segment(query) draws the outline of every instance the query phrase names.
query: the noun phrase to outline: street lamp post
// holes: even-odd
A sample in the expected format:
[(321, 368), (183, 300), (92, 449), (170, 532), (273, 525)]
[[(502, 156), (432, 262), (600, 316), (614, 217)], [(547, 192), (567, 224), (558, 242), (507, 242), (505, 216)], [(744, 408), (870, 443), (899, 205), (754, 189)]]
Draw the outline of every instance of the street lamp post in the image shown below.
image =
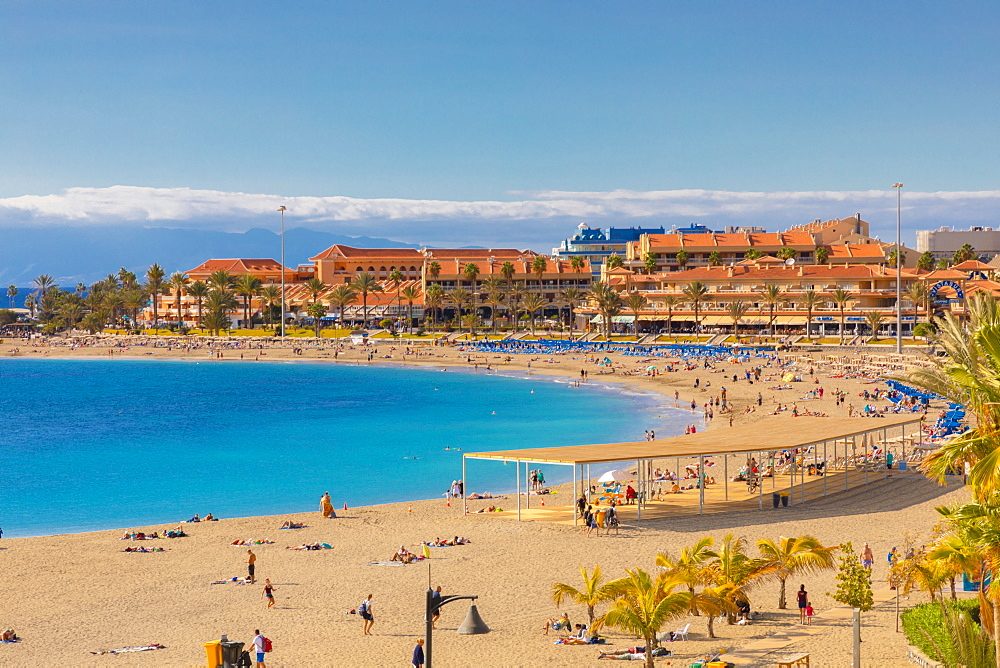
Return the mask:
[(896, 182), (892, 187), (897, 191), (897, 215), (896, 238), (896, 311), (897, 320), (896, 337), (896, 350), (897, 354), (902, 354), (902, 332), (901, 309), (901, 268), (902, 264), (900, 244), (901, 230), (900, 203), (902, 183)]
[(280, 337), (284, 340), (285, 334), (285, 262), (284, 213), (287, 208), (283, 205), (277, 209), (281, 215), (281, 287), (280, 310)]
[[(448, 603), (462, 599), (476, 600), (478, 596), (457, 595), (443, 596), (434, 599), (434, 591), (429, 587), (426, 592), (425, 619), (425, 668), (432, 668), (432, 645), (433, 617), (435, 612)], [(475, 605), (471, 605), (465, 621), (459, 627), (457, 632), (461, 634), (482, 634), (489, 633), (490, 629), (481, 618)]]

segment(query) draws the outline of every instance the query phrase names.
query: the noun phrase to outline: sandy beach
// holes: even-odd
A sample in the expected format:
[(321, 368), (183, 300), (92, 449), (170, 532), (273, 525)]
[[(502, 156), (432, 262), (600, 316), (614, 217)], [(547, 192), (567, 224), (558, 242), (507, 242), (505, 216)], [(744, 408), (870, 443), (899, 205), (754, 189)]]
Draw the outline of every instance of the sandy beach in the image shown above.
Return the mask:
[[(579, 583), (578, 567), (598, 565), (612, 578), (635, 566), (652, 569), (656, 552), (679, 550), (707, 534), (718, 540), (730, 531), (750, 541), (811, 533), (827, 545), (870, 542), (876, 554), (875, 589), (885, 588), (884, 554), (890, 546), (903, 544), (904, 535), (927, 537), (938, 518), (933, 507), (965, 499), (964, 488), (942, 488), (912, 475), (899, 476), (787, 509), (696, 515), (624, 525), (619, 535), (595, 537), (561, 524), (517, 521), (492, 514), (463, 514), (460, 505), (437, 500), (338, 510), (338, 520), (325, 519), (311, 509), (298, 515), (267, 516), (182, 525), (190, 537), (138, 543), (120, 540), (123, 530), (0, 541), (0, 561), (7, 593), (0, 626), (14, 628), (24, 640), (0, 646), (0, 664), (15, 666), (60, 665), (204, 665), (203, 643), (225, 635), (248, 643), (256, 627), (275, 642), (267, 666), (406, 666), (415, 640), (423, 635), (423, 603), (428, 581), (448, 594), (479, 595), (478, 609), (493, 632), (476, 637), (454, 634), (468, 607), (460, 601), (446, 607), (434, 637), (434, 659), (438, 666), (598, 666), (596, 646), (560, 646), (541, 633), (544, 620), (559, 615), (550, 595), (552, 582)], [(863, 405), (857, 393), (873, 386), (863, 380), (829, 377), (832, 369), (820, 359), (799, 364), (804, 380), (791, 390), (773, 391), (769, 381), (749, 385), (741, 375), (751, 365), (722, 365), (715, 372), (700, 369), (650, 376), (641, 375), (642, 358), (610, 355), (618, 373), (600, 376), (600, 382), (622, 383), (663, 394), (665, 407), (694, 400), (699, 407), (717, 394), (725, 370), (734, 423), (793, 419), (788, 411), (765, 417), (779, 403), (844, 417), (848, 406), (836, 406), (831, 394), (837, 389), (848, 392), (848, 404)], [(765, 618), (746, 627), (715, 623), (717, 639), (707, 639), (705, 618), (680, 619), (667, 630), (692, 622), (690, 640), (665, 644), (676, 655), (658, 664), (687, 665), (689, 659), (724, 648), (731, 652), (784, 629), (798, 617), (795, 610), (777, 611), (777, 582), (756, 589), (750, 598)], [(262, 360), (324, 360), (345, 363), (397, 363), (450, 366), (471, 364), (459, 348), (420, 346), (421, 354), (403, 354), (406, 344), (387, 341), (372, 349), (303, 344), (299, 355), (288, 349), (268, 348)], [(137, 341), (112, 355), (105, 346), (34, 346), (8, 341), (0, 345), (0, 355), (67, 357), (209, 358), (211, 350), (140, 346)], [(905, 665), (905, 639), (895, 631), (890, 609), (873, 610), (863, 655), (870, 665)], [(582, 356), (485, 358), (480, 353), (474, 363), (502, 370), (579, 377), (581, 369), (594, 369)], [(846, 666), (851, 662), (845, 627), (838, 622), (808, 642), (813, 666)], [(261, 585), (210, 584), (245, 573), (246, 548), (229, 545), (236, 539), (271, 539), (275, 544), (255, 546), (258, 578), (272, 579), (277, 605), (266, 610)], [(432, 549), (432, 559), (406, 566), (366, 564), (387, 560), (401, 544), (415, 550), (421, 541), (454, 536), (469, 537), (469, 545)], [(824, 612), (838, 605), (824, 594), (835, 589), (832, 570), (793, 579), (807, 586), (822, 625)], [(363, 637), (361, 618), (347, 613), (373, 593), (374, 636)], [(167, 649), (124, 655), (95, 655), (90, 652), (161, 642)], [(256, 360), (257, 351), (225, 348), (220, 363)], [(608, 628), (609, 647), (625, 648), (638, 642)], [(296, 552), (285, 547), (313, 541), (330, 543), (332, 549)], [(164, 553), (124, 553), (127, 545), (164, 547)], [(564, 604), (573, 622), (586, 621), (585, 608)], [(805, 392), (821, 385), (826, 391), (824, 399), (801, 400)], [(727, 429), (729, 416), (717, 414), (709, 429)], [(306, 529), (279, 530), (285, 520), (305, 522)], [(571, 503), (571, 493), (552, 496), (550, 502)], [(756, 403), (759, 390), (763, 406), (747, 415), (742, 410)], [(177, 524), (128, 528), (148, 531), (176, 527)], [(474, 501), (471, 511), (498, 502)], [(923, 599), (912, 594), (906, 606)]]

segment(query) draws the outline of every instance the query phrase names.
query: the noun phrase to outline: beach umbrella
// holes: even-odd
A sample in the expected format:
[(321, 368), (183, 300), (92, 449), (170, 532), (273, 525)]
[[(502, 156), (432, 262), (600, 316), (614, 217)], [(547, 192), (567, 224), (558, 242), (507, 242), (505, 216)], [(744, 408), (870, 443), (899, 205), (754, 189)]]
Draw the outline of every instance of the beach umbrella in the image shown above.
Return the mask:
[(622, 470), (613, 470), (605, 473), (598, 479), (598, 482), (603, 483), (624, 481), (632, 479), (634, 477), (629, 472)]

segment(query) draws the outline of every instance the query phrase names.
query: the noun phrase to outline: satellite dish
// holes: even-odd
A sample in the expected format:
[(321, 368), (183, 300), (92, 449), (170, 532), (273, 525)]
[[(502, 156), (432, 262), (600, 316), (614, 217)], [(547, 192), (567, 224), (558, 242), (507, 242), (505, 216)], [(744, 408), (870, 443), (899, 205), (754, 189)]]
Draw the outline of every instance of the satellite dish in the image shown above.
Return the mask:
[(795, 263), (795, 259), (793, 258), (787, 258), (784, 263), (785, 265), (790, 267), (794, 265)]

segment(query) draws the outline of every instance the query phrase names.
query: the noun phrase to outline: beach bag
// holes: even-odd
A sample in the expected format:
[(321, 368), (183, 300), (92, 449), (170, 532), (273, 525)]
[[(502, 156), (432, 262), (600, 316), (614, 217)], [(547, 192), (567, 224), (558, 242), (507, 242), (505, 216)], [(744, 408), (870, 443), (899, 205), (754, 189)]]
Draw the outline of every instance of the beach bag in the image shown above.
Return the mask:
[(272, 651), (273, 647), (272, 641), (269, 638), (265, 637), (263, 639), (263, 649), (266, 654)]
[(243, 651), (236, 665), (240, 668), (250, 668), (252, 665), (252, 660), (248, 651)]

